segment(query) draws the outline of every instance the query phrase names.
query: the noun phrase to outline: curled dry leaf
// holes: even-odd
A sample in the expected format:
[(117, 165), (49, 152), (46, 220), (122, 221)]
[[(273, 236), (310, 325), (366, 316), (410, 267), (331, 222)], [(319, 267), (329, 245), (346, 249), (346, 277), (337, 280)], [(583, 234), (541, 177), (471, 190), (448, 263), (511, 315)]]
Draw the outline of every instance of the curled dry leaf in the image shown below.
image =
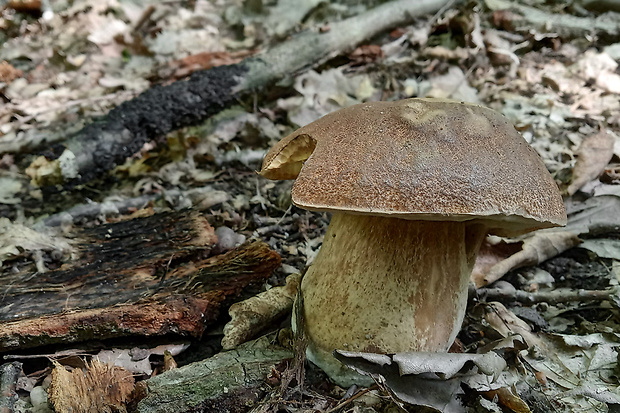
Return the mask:
[(489, 271), (496, 265), (522, 249), (523, 241), (513, 242), (507, 242), (501, 238), (497, 241), (497, 237), (492, 236), (488, 236), (483, 242), (481, 246), (472, 271), (471, 280), (478, 287), (484, 285), (483, 279)]
[(515, 335), (521, 336), (530, 347), (539, 342), (538, 338), (533, 334), (532, 334), (530, 326), (502, 304), (498, 302), (491, 302), (486, 304), (485, 305), (485, 313), (484, 318), (493, 329), (502, 336), (506, 338)]
[[(614, 379), (617, 360), (617, 348), (620, 338), (617, 334), (592, 334), (586, 335), (534, 334), (528, 325), (500, 303), (494, 302), (484, 305), (485, 313), (484, 317), (488, 324), (500, 334), (513, 340), (515, 334), (523, 337), (530, 351), (519, 351), (519, 359), (528, 365), (536, 380), (551, 386), (551, 382), (563, 389), (561, 393), (556, 393), (555, 398), (566, 404), (567, 411), (576, 411), (574, 406), (592, 403), (592, 399), (605, 403), (620, 404), (620, 399)], [(512, 411), (522, 411), (514, 409)]]
[(615, 195), (609, 195), (605, 194), (589, 198), (582, 202), (575, 201), (566, 205), (570, 215), (565, 230), (578, 234), (587, 234), (591, 237), (597, 237), (604, 234), (612, 234), (617, 232), (620, 227), (620, 214), (617, 213), (620, 211), (620, 197)]
[(421, 352), (399, 353), (392, 356), (380, 354), (352, 352), (337, 350), (334, 354), (336, 358), (346, 365), (363, 374), (369, 375), (390, 392), (397, 400), (419, 406), (425, 406), (447, 413), (460, 413), (464, 409), (456, 395), (462, 392), (461, 385), (465, 384), (474, 389), (481, 391), (497, 390), (504, 385), (494, 382), (506, 367), (506, 361), (494, 352), (478, 354), (435, 353)]
[(162, 370), (164, 372), (178, 368), (178, 365), (171, 352), (167, 350), (164, 353), (164, 366)]
[(473, 280), (477, 288), (493, 283), (502, 277), (509, 271), (531, 265), (536, 265), (565, 251), (579, 244), (582, 241), (574, 233), (563, 230), (553, 230), (551, 231), (540, 231), (533, 233), (533, 235), (524, 240), (521, 250), (489, 267), (489, 266), (478, 265)]
[(9, 83), (18, 78), (23, 76), (23, 72), (16, 68), (6, 61), (0, 61), (0, 82)]
[(578, 158), (573, 171), (573, 178), (572, 182), (567, 189), (568, 194), (572, 195), (587, 183), (596, 178), (603, 172), (613, 156), (615, 140), (613, 136), (605, 129), (601, 129), (599, 132), (586, 138), (581, 144), (577, 152)]
[(526, 403), (510, 388), (506, 387), (502, 387), (502, 388), (495, 390), (488, 391), (483, 393), (483, 396), (488, 399), (491, 400), (497, 399), (499, 404), (504, 407), (508, 409), (512, 412), (519, 413), (530, 413), (531, 411)]
[(224, 328), (224, 337), (222, 340), (222, 347), (226, 350), (234, 348), (247, 341), (280, 317), (291, 310), (301, 278), (301, 274), (293, 274), (287, 277), (285, 286), (275, 287), (248, 299), (234, 304), (230, 307), (229, 312), (231, 320)]
[(42, 273), (47, 271), (42, 253), (56, 253), (60, 256), (67, 256), (75, 252), (70, 240), (58, 235), (51, 235), (36, 231), (20, 224), (14, 223), (5, 218), (0, 218), (0, 268), (4, 261), (8, 261), (20, 257), (29, 256), (33, 256), (37, 265), (37, 270)]
[(87, 366), (86, 370), (74, 369), (71, 373), (58, 363), (54, 362), (55, 367), (52, 373), (48, 396), (49, 402), (57, 413), (82, 412), (86, 413), (105, 412), (126, 412), (125, 406), (134, 387), (134, 379), (130, 372), (120, 367), (107, 364), (94, 360)]

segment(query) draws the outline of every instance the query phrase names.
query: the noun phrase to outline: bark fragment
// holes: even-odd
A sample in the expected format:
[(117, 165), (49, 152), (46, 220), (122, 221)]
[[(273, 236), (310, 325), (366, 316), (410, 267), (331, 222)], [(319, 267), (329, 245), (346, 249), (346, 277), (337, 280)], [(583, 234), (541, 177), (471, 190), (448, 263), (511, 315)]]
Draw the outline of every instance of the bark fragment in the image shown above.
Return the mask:
[(41, 274), (28, 271), (2, 277), (4, 286), (0, 300), (0, 351), (56, 343), (78, 342), (95, 338), (100, 339), (133, 335), (161, 335), (170, 333), (199, 337), (209, 323), (216, 319), (223, 301), (236, 295), (248, 284), (265, 280), (280, 263), (280, 256), (262, 242), (247, 243), (222, 254), (210, 256), (212, 247), (217, 241), (214, 231), (205, 218), (196, 213), (176, 212), (155, 215), (82, 230), (78, 235), (80, 242), (80, 258), (64, 264), (60, 269)]

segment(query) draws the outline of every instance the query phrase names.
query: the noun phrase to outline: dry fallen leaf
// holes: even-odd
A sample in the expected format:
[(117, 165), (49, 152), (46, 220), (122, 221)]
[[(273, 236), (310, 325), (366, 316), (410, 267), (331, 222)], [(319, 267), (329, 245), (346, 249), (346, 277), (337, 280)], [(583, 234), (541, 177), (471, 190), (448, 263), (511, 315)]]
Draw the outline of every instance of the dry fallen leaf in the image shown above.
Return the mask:
[[(555, 393), (554, 398), (565, 404), (566, 411), (575, 411), (575, 406), (591, 406), (593, 400), (604, 403), (620, 404), (620, 399), (614, 379), (610, 379), (615, 373), (617, 354), (616, 348), (620, 339), (616, 334), (611, 333), (607, 334), (571, 335), (532, 333), (530, 326), (499, 302), (484, 303), (484, 319), (496, 332), (505, 337), (521, 336), (527, 344), (529, 351), (519, 351), (519, 359), (527, 365), (537, 381), (547, 382), (546, 390), (550, 390), (556, 384), (560, 389), (551, 390), (551, 394)], [(511, 409), (517, 413), (520, 405), (516, 404)], [(591, 411), (601, 411), (594, 407)]]
[(149, 357), (152, 355), (164, 355), (164, 361), (167, 352), (171, 356), (175, 356), (186, 350), (190, 345), (187, 343), (174, 344), (165, 344), (152, 348), (141, 348), (137, 347), (130, 349), (120, 349), (102, 350), (95, 356), (99, 361), (105, 363), (112, 364), (127, 370), (134, 374), (152, 375), (153, 371)]
[(223, 65), (235, 64), (239, 62), (244, 58), (253, 54), (255, 52), (253, 51), (244, 50), (230, 53), (226, 51), (200, 52), (169, 63), (169, 67), (174, 70), (174, 74), (170, 75), (170, 79), (176, 80), (188, 76), (192, 73), (199, 70), (204, 70)]
[(620, 227), (620, 214), (617, 213), (620, 211), (620, 197), (613, 195), (605, 195), (596, 196), (589, 198), (582, 202), (576, 201), (567, 204), (568, 218), (568, 223), (565, 230), (578, 234), (587, 234), (591, 237), (594, 237), (617, 232)]
[(495, 390), (488, 391), (483, 393), (484, 397), (490, 400), (497, 398), (500, 405), (508, 409), (513, 412), (518, 413), (530, 413), (531, 411), (526, 403), (510, 388), (506, 387), (502, 387), (502, 388)]
[(605, 129), (601, 129), (599, 132), (586, 138), (581, 144), (577, 152), (578, 158), (573, 171), (573, 178), (572, 182), (567, 189), (568, 194), (572, 195), (587, 183), (596, 178), (603, 172), (613, 156), (615, 140), (613, 136)]
[(15, 79), (23, 76), (23, 71), (17, 69), (9, 63), (5, 61), (0, 61), (0, 82), (10, 83)]
[(502, 239), (496, 242), (495, 237), (489, 236), (483, 242), (481, 246), (472, 271), (471, 280), (476, 286), (480, 286), (484, 285), (484, 279), (487, 273), (496, 265), (522, 249), (523, 242), (519, 241), (512, 243), (507, 242)]
[(134, 379), (131, 373), (123, 368), (106, 364), (94, 359), (85, 370), (75, 369), (71, 372), (58, 363), (54, 362), (55, 367), (51, 376), (51, 382), (48, 392), (49, 402), (57, 413), (107, 413), (116, 412), (123, 413), (127, 411), (125, 406), (134, 387)]
[(503, 337), (508, 337), (518, 335), (522, 337), (529, 347), (539, 343), (540, 340), (532, 333), (529, 325), (509, 310), (502, 304), (498, 302), (489, 302), (484, 305), (485, 313), (484, 318), (493, 329)]
[(43, 232), (39, 232), (20, 224), (14, 223), (6, 218), (0, 218), (0, 269), (3, 263), (21, 257), (32, 257), (37, 265), (37, 270), (42, 273), (47, 271), (44, 258), (44, 253), (57, 254), (61, 257), (68, 257), (76, 252), (71, 241), (59, 235), (47, 234)]
[(506, 367), (506, 361), (493, 351), (481, 354), (435, 353), (419, 352), (399, 353), (392, 356), (380, 354), (351, 352), (336, 350), (334, 356), (349, 367), (363, 374), (370, 375), (378, 383), (389, 391), (397, 400), (419, 406), (425, 406), (447, 413), (459, 413), (465, 411), (457, 396), (462, 392), (462, 384), (479, 391), (487, 391), (502, 388), (506, 384), (494, 382)]
[(473, 280), (477, 288), (493, 283), (502, 277), (509, 271), (531, 265), (536, 265), (565, 251), (579, 244), (582, 241), (574, 233), (563, 230), (557, 230), (553, 231), (539, 231), (523, 241), (522, 250), (510, 256), (494, 265), (484, 272), (480, 271), (484, 269), (479, 266), (477, 275)]
[(480, 101), (477, 90), (470, 85), (464, 72), (458, 66), (451, 66), (446, 74), (433, 77), (430, 80), (431, 84), (431, 88), (426, 95), (428, 97), (443, 98), (447, 98), (475, 103), (479, 103)]

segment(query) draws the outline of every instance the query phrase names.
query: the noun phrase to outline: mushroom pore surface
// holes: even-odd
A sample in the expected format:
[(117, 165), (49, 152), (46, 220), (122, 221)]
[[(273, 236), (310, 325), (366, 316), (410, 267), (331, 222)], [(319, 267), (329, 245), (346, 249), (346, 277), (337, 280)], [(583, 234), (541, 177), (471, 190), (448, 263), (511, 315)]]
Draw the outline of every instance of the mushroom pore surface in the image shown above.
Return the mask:
[(460, 328), (465, 313), (468, 280), (481, 242), (485, 234), (485, 228), (480, 225), (456, 222), (411, 221), (402, 219), (340, 213), (334, 213), (320, 252), (302, 280), (304, 332), (308, 341), (308, 358), (323, 369), (333, 379), (343, 385), (350, 385), (358, 379), (331, 355), (334, 349), (378, 353), (393, 353), (411, 351), (446, 352), (453, 342)]

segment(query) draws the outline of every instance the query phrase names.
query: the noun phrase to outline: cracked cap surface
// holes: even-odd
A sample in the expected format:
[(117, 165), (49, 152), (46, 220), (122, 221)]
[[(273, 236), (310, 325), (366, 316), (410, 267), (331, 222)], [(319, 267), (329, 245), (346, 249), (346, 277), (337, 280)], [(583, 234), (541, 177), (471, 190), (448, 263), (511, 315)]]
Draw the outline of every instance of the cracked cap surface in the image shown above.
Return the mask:
[(296, 179), (292, 192), (293, 203), (302, 208), (321, 211), (340, 211), (415, 220), (458, 221), (475, 220), (486, 225), (490, 233), (501, 235), (514, 235), (541, 228), (566, 225), (566, 213), (558, 188), (539, 156), (503, 115), (483, 106), (441, 99), (408, 99), (399, 101), (363, 103), (331, 113), (299, 129), (276, 144), (265, 156), (260, 173), (269, 179)]

